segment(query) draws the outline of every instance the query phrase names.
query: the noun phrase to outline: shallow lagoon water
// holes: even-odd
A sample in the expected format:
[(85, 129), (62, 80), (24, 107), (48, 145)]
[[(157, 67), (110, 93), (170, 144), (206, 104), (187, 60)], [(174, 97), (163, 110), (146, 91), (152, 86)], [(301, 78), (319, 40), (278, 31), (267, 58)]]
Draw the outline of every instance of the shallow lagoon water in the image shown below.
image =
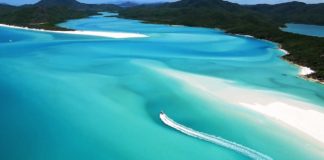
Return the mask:
[(250, 89), (262, 89), (286, 94), (296, 99), (315, 104), (322, 109), (324, 102), (324, 86), (307, 81), (297, 76), (298, 68), (283, 61), (280, 57), (283, 53), (278, 50), (276, 44), (250, 38), (225, 34), (219, 30), (178, 26), (143, 24), (138, 21), (121, 19), (113, 17), (94, 16), (90, 18), (69, 21), (60, 25), (65, 27), (82, 30), (130, 32), (146, 34), (150, 38), (114, 39), (97, 37), (57, 34), (4, 28), (0, 28), (0, 105), (0, 141), (0, 159), (28, 159), (32, 160), (55, 159), (122, 159), (148, 159), (207, 159), (249, 159), (236, 152), (180, 133), (164, 125), (159, 118), (159, 112), (164, 111), (171, 118), (187, 127), (239, 143), (276, 159), (305, 159), (312, 160), (323, 159), (323, 146), (311, 139), (289, 127), (262, 115), (223, 101), (204, 97), (176, 79), (156, 71), (155, 68), (213, 77), (234, 83), (239, 86)]
[(311, 36), (320, 37), (324, 37), (324, 26), (313, 25), (303, 24), (298, 24), (290, 23), (285, 25), (287, 26), (286, 28), (282, 28), (283, 31), (299, 34)]

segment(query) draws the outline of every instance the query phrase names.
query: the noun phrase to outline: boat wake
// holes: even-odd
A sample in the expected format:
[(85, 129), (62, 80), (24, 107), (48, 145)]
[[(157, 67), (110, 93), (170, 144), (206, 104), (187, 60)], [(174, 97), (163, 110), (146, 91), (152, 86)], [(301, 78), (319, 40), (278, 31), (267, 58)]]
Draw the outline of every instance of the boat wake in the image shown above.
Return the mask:
[(196, 131), (192, 129), (177, 123), (167, 116), (165, 113), (161, 112), (160, 114), (160, 118), (163, 123), (187, 135), (204, 140), (223, 147), (227, 148), (239, 153), (252, 159), (259, 160), (272, 160), (272, 158), (264, 154), (257, 151), (231, 141), (224, 139), (220, 137), (216, 137), (202, 132)]

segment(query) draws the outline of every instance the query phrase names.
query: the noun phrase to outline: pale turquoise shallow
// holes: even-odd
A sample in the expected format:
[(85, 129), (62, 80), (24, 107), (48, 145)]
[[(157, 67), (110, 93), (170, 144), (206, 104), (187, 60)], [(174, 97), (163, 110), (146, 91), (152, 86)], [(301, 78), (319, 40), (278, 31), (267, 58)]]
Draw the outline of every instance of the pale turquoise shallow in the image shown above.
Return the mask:
[[(0, 27), (0, 160), (87, 160), (91, 159), (102, 160), (153, 160), (184, 160), (193, 159), (212, 160), (216, 159), (227, 160), (241, 160), (249, 158), (228, 149), (184, 135), (164, 125), (159, 118), (159, 114), (162, 110), (178, 122), (192, 128), (236, 142), (263, 153), (277, 160), (319, 160), (324, 158), (323, 147), (303, 139), (300, 135), (261, 115), (246, 112), (226, 103), (212, 103), (189, 92), (181, 85), (166, 76), (134, 64), (134, 60), (148, 61), (157, 65), (167, 66), (176, 70), (235, 81), (240, 85), (287, 93), (313, 104), (324, 106), (324, 86), (297, 77), (298, 68), (285, 62), (280, 58), (283, 53), (278, 50), (276, 44), (240, 36), (229, 35), (217, 30), (176, 26), (145, 24), (138, 21), (121, 19), (113, 17), (94, 16), (89, 18), (69, 21), (60, 25), (66, 27), (81, 30), (132, 32), (146, 34), (150, 38), (118, 39), (37, 32)], [(259, 119), (263, 124), (256, 123), (255, 119)]]

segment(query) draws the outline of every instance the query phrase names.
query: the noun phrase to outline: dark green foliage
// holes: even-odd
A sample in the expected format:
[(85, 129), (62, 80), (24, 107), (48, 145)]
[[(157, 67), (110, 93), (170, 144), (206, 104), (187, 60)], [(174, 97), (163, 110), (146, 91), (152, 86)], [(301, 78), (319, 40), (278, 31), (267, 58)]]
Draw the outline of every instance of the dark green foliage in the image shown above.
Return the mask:
[(12, 11), (16, 9), (16, 7), (4, 4), (0, 4), (0, 16), (3, 15), (7, 14)]
[(109, 4), (89, 4), (81, 3), (75, 0), (42, 0), (40, 1), (34, 5), (33, 6), (46, 8), (55, 7), (67, 7), (74, 10), (85, 11), (118, 11), (119, 7), (115, 5)]
[(63, 6), (67, 6), (74, 7), (83, 5), (85, 5), (75, 0), (43, 0), (39, 1), (39, 2), (35, 4), (35, 6), (42, 7), (52, 7)]
[(38, 7), (50, 7), (65, 6), (75, 7), (77, 6), (86, 5), (75, 0), (42, 0), (38, 2), (34, 5)]
[(287, 22), (303, 23), (308, 24), (315, 24), (324, 25), (324, 3), (322, 4), (307, 4), (300, 2), (288, 2), (290, 3), (286, 3), (274, 5), (259, 5), (247, 6), (247, 8), (266, 15), (273, 17), (276, 21)]
[(0, 23), (4, 23), (8, 24), (38, 28), (55, 29), (55, 30), (59, 29), (61, 30), (63, 29), (56, 26), (54, 25), (61, 22), (62, 22), (68, 19), (80, 18), (89, 16), (90, 15), (95, 14), (95, 12), (86, 11), (82, 11), (72, 10), (66, 7), (52, 7), (48, 8), (40, 7), (21, 7), (23, 8), (16, 9), (11, 11), (6, 14), (4, 14), (0, 15)]
[(7, 5), (0, 5), (0, 23), (10, 24), (12, 25), (25, 26), (35, 28), (39, 28), (55, 30), (67, 30), (67, 29), (56, 26), (57, 23), (63, 22), (70, 19), (82, 18), (97, 14), (97, 12), (102, 11), (116, 11), (120, 8), (118, 6), (107, 4), (100, 5), (92, 4), (86, 4), (73, 0), (42, 0), (34, 5), (27, 5), (19, 7), (15, 7)]
[[(192, 26), (197, 26), (213, 28), (221, 28), (227, 32), (232, 33), (252, 35), (258, 38), (273, 41), (281, 44), (283, 48), (290, 52), (291, 54), (284, 57), (285, 59), (301, 65), (308, 66), (315, 70), (317, 72), (310, 76), (324, 81), (324, 38), (311, 37), (283, 32), (279, 28), (287, 22), (313, 23), (320, 24), (324, 16), (323, 4), (311, 5), (307, 5), (303, 3), (299, 3), (295, 2), (277, 5), (240, 6), (240, 5), (220, 0), (183, 0), (178, 2), (155, 5), (145, 5), (124, 9), (120, 11), (120, 16), (126, 18), (138, 19), (153, 23), (174, 24)], [(260, 9), (256, 6), (261, 6)]]

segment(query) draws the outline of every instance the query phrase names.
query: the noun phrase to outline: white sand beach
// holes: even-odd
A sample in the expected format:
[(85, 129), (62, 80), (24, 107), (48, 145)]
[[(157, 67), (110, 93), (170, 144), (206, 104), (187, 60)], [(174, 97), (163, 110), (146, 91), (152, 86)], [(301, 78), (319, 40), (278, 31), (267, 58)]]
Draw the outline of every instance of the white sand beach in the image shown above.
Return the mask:
[(222, 101), (239, 106), (263, 115), (289, 126), (301, 133), (310, 137), (324, 145), (324, 110), (319, 106), (308, 103), (297, 97), (282, 93), (272, 91), (249, 88), (240, 86), (234, 82), (226, 80), (184, 72), (156, 66), (144, 62), (144, 64), (135, 62), (136, 63), (148, 68), (152, 69), (171, 78), (173, 78), (183, 84), (194, 93), (196, 93), (212, 100)]
[(287, 51), (281, 48), (279, 48), (280, 51), (284, 53), (284, 55), (288, 55), (291, 54)]
[[(305, 76), (309, 75), (313, 73), (314, 73), (316, 72), (311, 69), (312, 68), (302, 66), (295, 64), (296, 65), (300, 68), (299, 75), (301, 76)], [(284, 55), (288, 55), (291, 54), (287, 51), (281, 48), (279, 48), (280, 51), (284, 53)]]
[(316, 72), (314, 71), (310, 68), (302, 66), (300, 66), (300, 70), (299, 75), (304, 76), (310, 75), (311, 74)]
[(78, 35), (95, 36), (99, 37), (116, 38), (120, 38), (118, 39), (125, 38), (144, 38), (149, 36), (143, 34), (137, 33), (116, 32), (97, 31), (53, 31), (49, 30), (39, 29), (24, 27), (14, 26), (12, 25), (0, 24), (0, 27), (5, 27), (17, 29), (21, 29), (35, 31), (45, 32), (50, 33), (69, 34)]
[(249, 38), (255, 38), (255, 37), (251, 35), (241, 34), (235, 34), (235, 35), (244, 37)]

